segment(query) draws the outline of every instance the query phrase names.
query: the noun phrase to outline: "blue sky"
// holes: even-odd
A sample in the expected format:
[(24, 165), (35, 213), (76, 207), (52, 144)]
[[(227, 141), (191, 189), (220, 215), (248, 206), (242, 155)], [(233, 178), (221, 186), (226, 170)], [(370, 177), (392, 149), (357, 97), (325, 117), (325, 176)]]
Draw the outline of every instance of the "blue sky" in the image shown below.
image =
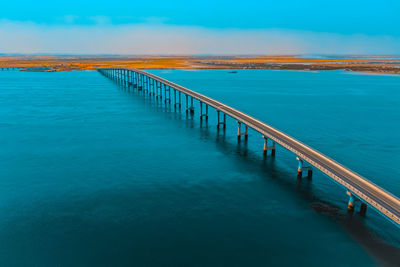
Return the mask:
[[(163, 1), (95, 1), (73, 0), (61, 2), (57, 1), (21, 1), (3, 1), (0, 13), (0, 52), (42, 53), (46, 51), (64, 53), (119, 53), (117, 48), (121, 48), (121, 54), (150, 53), (180, 53), (184, 54), (215, 53), (229, 54), (234, 53), (252, 54), (267, 53), (376, 53), (385, 54), (400, 53), (400, 0), (376, 0), (294, 1), (256, 1), (252, 0), (240, 1), (233, 0), (211, 1), (179, 1), (175, 0)], [(165, 39), (171, 36), (180, 40), (178, 44), (169, 40), (161, 40), (160, 35)], [(137, 40), (142, 38), (149, 39), (148, 43)], [(121, 42), (131, 42), (131, 49), (126, 45)], [(117, 39), (110, 44), (110, 35)], [(158, 46), (149, 43), (153, 41), (160, 42)], [(226, 46), (226, 50), (220, 49), (220, 45)], [(15, 42), (25, 42), (24, 46)], [(99, 43), (90, 44), (91, 40)]]

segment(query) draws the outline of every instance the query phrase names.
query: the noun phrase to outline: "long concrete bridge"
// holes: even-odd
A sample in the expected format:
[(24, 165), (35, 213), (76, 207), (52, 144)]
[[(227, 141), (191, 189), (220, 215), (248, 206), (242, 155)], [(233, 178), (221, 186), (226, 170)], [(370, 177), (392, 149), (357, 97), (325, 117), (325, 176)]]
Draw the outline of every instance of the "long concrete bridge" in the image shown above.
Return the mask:
[[(99, 72), (108, 78), (116, 80), (122, 84), (144, 92), (164, 100), (166, 104), (171, 104), (173, 99), (175, 108), (181, 109), (182, 105), (182, 95), (186, 101), (185, 109), (187, 113), (194, 114), (194, 108), (193, 101), (194, 99), (200, 102), (200, 120), (208, 120), (208, 106), (214, 108), (217, 112), (217, 128), (226, 127), (226, 115), (236, 119), (238, 123), (238, 140), (243, 136), (247, 141), (248, 135), (248, 126), (261, 134), (264, 140), (264, 145), (263, 152), (266, 157), (268, 150), (271, 150), (271, 155), (275, 156), (276, 143), (297, 155), (298, 165), (297, 176), (300, 180), (305, 173), (309, 179), (312, 175), (313, 167), (318, 169), (334, 180), (346, 190), (349, 198), (347, 210), (353, 211), (355, 206), (355, 201), (361, 202), (360, 209), (360, 214), (365, 215), (367, 206), (372, 207), (400, 228), (400, 199), (358, 174), (323, 154), (290, 136), (251, 116), (211, 98), (193, 91), (150, 73), (136, 69), (98, 69)], [(245, 128), (242, 132), (242, 124)], [(171, 94), (173, 91), (173, 98)]]

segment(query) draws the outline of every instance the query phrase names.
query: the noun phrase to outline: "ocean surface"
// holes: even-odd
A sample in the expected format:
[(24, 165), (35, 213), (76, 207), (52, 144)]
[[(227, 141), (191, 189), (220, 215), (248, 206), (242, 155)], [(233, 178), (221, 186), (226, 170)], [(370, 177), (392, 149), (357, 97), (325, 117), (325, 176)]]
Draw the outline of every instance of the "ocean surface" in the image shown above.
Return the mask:
[[(267, 266), (353, 266), (398, 265), (400, 261), (400, 229), (368, 207), (366, 217), (347, 213), (347, 191), (316, 170), (312, 180), (296, 180), (297, 162), (293, 154), (278, 146), (275, 158), (262, 158), (263, 140), (258, 132), (250, 131), (248, 142), (236, 140), (237, 122), (228, 118), (226, 131), (216, 129), (216, 111), (210, 108), (208, 124), (199, 120), (199, 104), (195, 101), (195, 113), (192, 117), (143, 93), (122, 87), (94, 71), (54, 72), (50, 73), (36, 72), (0, 71), (0, 266)], [(320, 72), (240, 70), (235, 75), (225, 70), (150, 70), (155, 74), (219, 100), (266, 122), (317, 149), (400, 197), (400, 76), (378, 75), (359, 75), (341, 71)]]

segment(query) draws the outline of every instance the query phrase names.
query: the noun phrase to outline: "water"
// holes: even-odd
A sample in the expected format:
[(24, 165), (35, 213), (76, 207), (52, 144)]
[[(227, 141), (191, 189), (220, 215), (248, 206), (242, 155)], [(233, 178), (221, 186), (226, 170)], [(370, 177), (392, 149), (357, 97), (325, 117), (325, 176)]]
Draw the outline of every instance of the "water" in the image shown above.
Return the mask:
[[(195, 118), (191, 118), (143, 94), (125, 90), (96, 72), (81, 71), (49, 73), (0, 72), (0, 261), (2, 266), (220, 266), (299, 265), (351, 266), (396, 265), (400, 259), (400, 230), (369, 208), (366, 217), (346, 214), (346, 192), (318, 171), (311, 180), (296, 181), (296, 156), (278, 147), (276, 159), (262, 157), (263, 139), (255, 132), (250, 132), (248, 144), (236, 142), (236, 121), (229, 120), (226, 132), (216, 132), (216, 111), (210, 110), (209, 124), (199, 123), (197, 102)], [(154, 73), (222, 101), (265, 121), (325, 153), (395, 194), (400, 196), (399, 165), (400, 77), (355, 75), (344, 72), (239, 71), (236, 75), (223, 71), (175, 71), (153, 70)]]

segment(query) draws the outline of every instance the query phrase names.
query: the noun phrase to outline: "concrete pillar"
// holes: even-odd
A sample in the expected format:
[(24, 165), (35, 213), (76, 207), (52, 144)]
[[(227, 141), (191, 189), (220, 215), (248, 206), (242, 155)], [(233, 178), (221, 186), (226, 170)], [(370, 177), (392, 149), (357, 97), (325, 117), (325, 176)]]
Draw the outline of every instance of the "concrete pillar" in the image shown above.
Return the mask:
[(157, 81), (157, 98), (163, 99), (162, 98), (162, 93), (161, 82)]
[(219, 129), (221, 124), (223, 125), (223, 129), (226, 129), (226, 115), (224, 112), (223, 117), (223, 122), (220, 122), (220, 112), (221, 111), (217, 110), (217, 129)]
[(202, 122), (203, 118), (203, 112), (202, 103), (200, 100), (200, 119)]
[(224, 112), (223, 117), (223, 129), (226, 129), (226, 115)]
[(245, 140), (248, 140), (248, 127), (249, 126), (245, 125), (245, 132), (241, 132), (241, 122), (239, 121), (237, 121), (238, 125), (238, 140), (242, 139), (241, 138), (241, 135), (244, 135), (245, 136)]
[(208, 121), (208, 106), (209, 105), (205, 104), (206, 109), (206, 113), (204, 115), (203, 112), (203, 102), (200, 101), (200, 119), (202, 122), (204, 116), (205, 118), (205, 120)]
[(177, 107), (175, 106), (179, 106), (180, 109), (181, 107), (181, 93), (179, 90), (178, 95), (178, 101), (177, 103), (176, 89), (174, 89), (174, 91), (175, 97), (174, 95), (175, 102), (174, 106)]
[(313, 171), (312, 172), (311, 166), (308, 170), (308, 174), (307, 177), (308, 179), (312, 179), (312, 175)]
[(303, 160), (299, 157), (297, 155), (296, 159), (298, 160), (298, 167), (297, 176), (300, 180), (302, 178), (303, 162)]
[[(165, 97), (165, 101), (163, 102), (168, 103), (166, 102), (171, 103), (170, 94), (170, 87), (164, 84)], [(167, 91), (168, 93), (168, 98), (167, 95)]]
[(191, 101), (190, 114), (193, 115), (194, 113), (193, 96), (192, 98), (191, 96)]
[(186, 95), (186, 112), (188, 115), (189, 111), (192, 116), (194, 113), (193, 101), (193, 97), (191, 97), (191, 104), (190, 108), (188, 105), (189, 105), (188, 95)]
[(271, 150), (271, 156), (274, 157), (275, 157), (275, 141), (272, 141), (272, 146), (268, 146), (268, 137), (267, 137), (263, 135), (262, 137), (264, 138), (264, 142), (263, 155), (266, 156), (267, 156), (267, 151), (270, 150)]
[(264, 136), (263, 135), (264, 141), (263, 155), (266, 156), (267, 155), (268, 145), (268, 138)]
[(238, 128), (237, 139), (240, 140), (241, 138), (241, 124), (238, 120), (237, 122), (238, 124)]
[(363, 217), (366, 213), (367, 209), (367, 204), (363, 203), (362, 202), (360, 209), (360, 213)]
[(189, 112), (188, 107), (188, 95), (186, 95), (186, 113), (188, 113)]
[(352, 211), (350, 212), (354, 211), (355, 199), (353, 195), (353, 194), (350, 193), (352, 192), (347, 192), (347, 193), (349, 196), (348, 207), (348, 211)]
[(273, 145), (272, 154), (271, 154), (274, 158), (275, 156), (276, 149), (275, 146), (275, 141), (273, 141)]

